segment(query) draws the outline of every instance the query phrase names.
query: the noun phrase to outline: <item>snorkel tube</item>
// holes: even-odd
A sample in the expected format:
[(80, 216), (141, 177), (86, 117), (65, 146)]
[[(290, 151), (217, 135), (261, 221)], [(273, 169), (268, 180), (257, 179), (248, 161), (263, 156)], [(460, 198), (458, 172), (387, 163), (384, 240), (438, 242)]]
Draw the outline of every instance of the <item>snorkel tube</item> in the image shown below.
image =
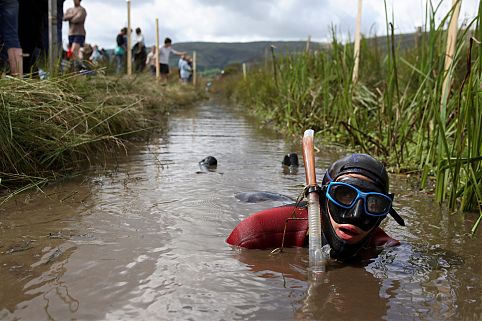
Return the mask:
[(321, 234), (321, 222), (319, 196), (317, 192), (317, 186), (315, 168), (314, 141), (314, 130), (309, 129), (304, 132), (302, 144), (303, 154), (307, 187), (309, 236), (309, 270), (314, 273), (325, 272), (326, 258), (325, 254), (322, 249)]

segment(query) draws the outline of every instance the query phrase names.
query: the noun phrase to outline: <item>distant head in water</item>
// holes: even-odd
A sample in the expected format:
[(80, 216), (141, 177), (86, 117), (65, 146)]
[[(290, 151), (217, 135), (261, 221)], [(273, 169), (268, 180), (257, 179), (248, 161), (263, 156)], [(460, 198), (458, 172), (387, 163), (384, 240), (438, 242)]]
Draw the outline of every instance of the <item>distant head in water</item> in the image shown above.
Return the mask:
[(200, 161), (199, 164), (200, 164), (206, 167), (216, 167), (217, 165), (217, 159), (215, 157), (211, 156), (207, 156), (207, 157)]
[(200, 161), (199, 164), (200, 169), (205, 172), (211, 170), (213, 170), (217, 168), (217, 160), (215, 157), (211, 156), (207, 156), (207, 157)]
[(388, 214), (392, 215), (399, 224), (404, 225), (403, 220), (392, 207), (393, 194), (389, 194), (389, 181), (387, 172), (383, 164), (369, 155), (363, 154), (352, 154), (333, 163), (324, 175), (322, 193), (320, 199), (323, 234), (325, 240), (331, 247), (331, 256), (340, 260), (347, 260), (354, 256), (362, 248), (368, 243), (374, 231)]
[(286, 154), (283, 159), (282, 164), (286, 166), (299, 166), (298, 155), (295, 153), (289, 153), (291, 154)]

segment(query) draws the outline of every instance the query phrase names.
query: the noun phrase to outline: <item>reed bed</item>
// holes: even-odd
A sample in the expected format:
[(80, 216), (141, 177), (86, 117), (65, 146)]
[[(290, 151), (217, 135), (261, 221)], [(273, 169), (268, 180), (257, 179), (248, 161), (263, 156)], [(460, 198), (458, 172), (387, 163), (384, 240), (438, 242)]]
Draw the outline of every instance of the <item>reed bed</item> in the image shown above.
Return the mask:
[[(420, 173), (420, 188), (427, 188), (432, 178), (435, 182), (435, 195), (438, 202), (447, 202), (451, 209), (480, 212), (479, 220), (474, 226), (474, 232), (482, 218), (482, 50), (480, 42), (482, 35), (480, 23), (481, 9), (478, 16), (459, 31), (452, 67), (445, 73), (444, 66), (447, 31), (444, 27), (452, 14), (450, 13), (437, 25), (435, 18), (438, 8), (428, 7), (425, 27), (414, 37), (415, 43), (408, 46), (396, 42), (393, 31), (395, 22), (387, 20), (387, 38), (362, 39), (361, 49), (360, 74), (358, 83), (352, 83), (352, 71), (354, 63), (352, 44), (341, 44), (333, 30), (331, 49), (314, 52), (280, 57), (276, 60), (276, 78), (272, 69), (253, 68), (247, 79), (238, 81), (233, 91), (233, 98), (247, 106), (267, 123), (286, 133), (297, 135), (307, 128), (313, 128), (323, 140), (350, 146), (358, 151), (373, 154), (387, 162), (393, 171)], [(450, 90), (442, 100), (442, 89), (445, 77), (451, 77)]]
[(158, 127), (158, 115), (176, 107), (188, 104), (199, 98), (199, 94), (189, 87), (171, 86), (160, 87), (151, 77), (139, 77), (130, 79), (106, 77), (101, 75), (90, 77), (72, 75), (43, 81), (5, 77), (0, 79), (0, 191), (12, 191), (19, 192), (80, 169), (109, 153), (126, 148), (125, 143), (134, 136), (141, 137), (147, 135), (150, 129)]

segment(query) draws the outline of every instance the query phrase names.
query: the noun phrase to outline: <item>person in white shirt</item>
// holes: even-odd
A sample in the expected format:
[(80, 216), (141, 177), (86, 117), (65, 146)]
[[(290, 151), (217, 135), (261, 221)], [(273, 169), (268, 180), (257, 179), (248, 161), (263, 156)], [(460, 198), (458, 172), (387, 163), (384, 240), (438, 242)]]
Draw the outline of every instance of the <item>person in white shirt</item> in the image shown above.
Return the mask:
[(139, 44), (138, 43), (142, 45), (143, 46), (145, 45), (144, 40), (144, 35), (143, 37), (142, 32), (140, 28), (138, 28), (140, 27), (136, 28), (135, 33), (136, 31), (135, 40), (135, 44)]
[(103, 57), (97, 45), (95, 43), (92, 48), (92, 52), (89, 58), (90, 61), (95, 65), (99, 64), (99, 62), (101, 62), (103, 58)]
[(182, 55), (180, 59), (178, 64), (180, 75), (181, 81), (184, 83), (188, 83), (190, 79), (192, 72), (192, 68), (189, 63), (189, 57), (186, 55)]
[(171, 52), (179, 56), (186, 54), (185, 52), (179, 52), (173, 49), (172, 46), (172, 42), (170, 38), (165, 38), (164, 43), (164, 45), (159, 48), (159, 52), (160, 72), (161, 78), (166, 82), (168, 78), (169, 70), (169, 57)]
[(138, 26), (135, 31), (136, 35), (135, 36), (135, 42), (133, 48), (132, 46), (132, 51), (134, 63), (134, 68), (136, 72), (143, 72), (145, 68), (146, 64), (145, 63), (147, 57), (146, 46), (145, 48), (144, 38), (141, 30)]
[(152, 46), (151, 53), (150, 51), (148, 55), (147, 54), (146, 65), (150, 67), (149, 68), (151, 72), (151, 74), (155, 76), (156, 74), (156, 55), (155, 57), (156, 51), (156, 46)]

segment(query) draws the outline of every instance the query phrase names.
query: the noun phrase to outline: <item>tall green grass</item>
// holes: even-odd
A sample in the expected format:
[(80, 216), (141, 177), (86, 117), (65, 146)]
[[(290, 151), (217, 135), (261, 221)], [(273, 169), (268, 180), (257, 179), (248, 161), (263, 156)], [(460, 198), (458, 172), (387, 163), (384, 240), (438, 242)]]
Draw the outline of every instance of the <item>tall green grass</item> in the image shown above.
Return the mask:
[[(278, 72), (276, 84), (271, 71), (260, 68), (250, 74), (247, 80), (237, 82), (233, 97), (249, 107), (269, 124), (284, 132), (297, 135), (307, 128), (313, 128), (326, 140), (355, 147), (359, 151), (373, 154), (389, 163), (395, 171), (411, 171), (420, 173), (421, 187), (426, 188), (431, 176), (436, 182), (435, 191), (437, 202), (447, 201), (451, 209), (476, 210), (482, 215), (482, 92), (481, 88), (482, 62), (482, 51), (480, 43), (482, 36), (480, 21), (481, 13), (459, 31), (456, 51), (452, 68), (445, 74), (444, 67), (447, 34), (446, 25), (450, 18), (451, 12), (438, 24), (435, 17), (440, 9), (428, 2), (425, 26), (416, 34), (415, 43), (406, 47), (403, 42), (397, 43), (394, 33), (395, 20), (387, 15), (387, 34), (385, 41), (376, 37), (362, 40), (359, 82), (353, 85), (351, 78), (354, 63), (352, 44), (343, 44), (338, 40), (334, 29), (330, 50), (279, 57), (277, 63)], [(453, 80), (446, 100), (442, 101), (442, 85), (446, 76), (451, 76)]]
[(0, 191), (13, 190), (19, 191), (42, 184), (49, 180), (82, 168), (87, 164), (117, 149), (123, 149), (128, 138), (135, 136), (146, 136), (149, 129), (158, 127), (158, 115), (176, 107), (191, 103), (200, 97), (192, 87), (174, 85), (162, 87), (150, 77), (126, 78), (114, 78), (101, 76), (89, 77), (71, 75), (42, 81), (30, 79), (21, 79), (8, 77), (0, 78)]

